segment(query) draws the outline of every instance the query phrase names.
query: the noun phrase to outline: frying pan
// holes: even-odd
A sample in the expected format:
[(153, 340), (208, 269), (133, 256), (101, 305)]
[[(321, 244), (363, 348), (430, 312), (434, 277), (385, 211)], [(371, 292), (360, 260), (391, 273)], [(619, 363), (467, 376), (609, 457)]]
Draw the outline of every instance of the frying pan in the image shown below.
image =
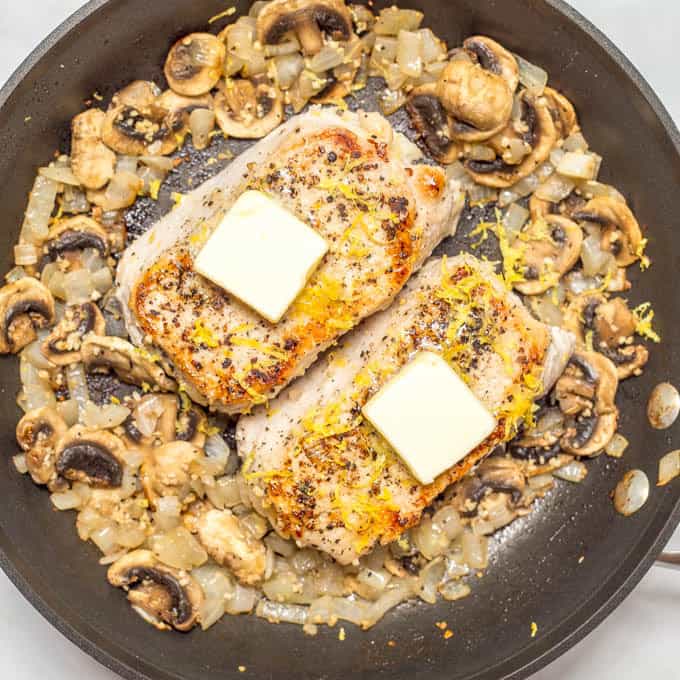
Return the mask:
[[(247, 666), (246, 676), (268, 678), (452, 678), (473, 680), (526, 677), (569, 648), (614, 609), (644, 575), (680, 519), (680, 484), (654, 489), (645, 507), (630, 519), (616, 515), (608, 496), (625, 469), (642, 468), (654, 482), (658, 458), (669, 449), (679, 429), (654, 433), (647, 424), (643, 407), (654, 384), (676, 377), (680, 342), (672, 330), (680, 324), (680, 298), (677, 294), (675, 272), (680, 270), (680, 237), (675, 224), (680, 214), (680, 138), (664, 108), (641, 77), (611, 42), (560, 0), (403, 0), (400, 5), (424, 10), (427, 24), (454, 45), (470, 34), (486, 33), (550, 71), (551, 81), (576, 103), (590, 145), (605, 157), (603, 181), (615, 183), (627, 196), (650, 237), (649, 253), (655, 263), (632, 292), (633, 303), (653, 300), (664, 343), (655, 349), (643, 377), (623, 384), (620, 391), (621, 429), (632, 443), (621, 462), (603, 456), (589, 464), (589, 475), (581, 485), (560, 484), (531, 515), (500, 532), (492, 541), (489, 569), (466, 600), (430, 606), (410, 602), (391, 612), (371, 631), (361, 632), (348, 625), (346, 641), (339, 642), (337, 629), (322, 628), (313, 639), (290, 625), (273, 626), (255, 617), (227, 617), (207, 633), (177, 634), (157, 632), (132, 613), (121, 592), (108, 586), (95, 548), (78, 540), (71, 515), (51, 511), (47, 494), (13, 470), (10, 454), (16, 450), (13, 434), (19, 413), (13, 405), (18, 386), (17, 360), (0, 361), (0, 384), (6, 401), (0, 415), (4, 473), (0, 475), (0, 564), (21, 591), (61, 632), (108, 667), (129, 679), (180, 680), (244, 678), (237, 666)], [(0, 182), (3, 204), (0, 269), (6, 272), (36, 168), (45, 162), (57, 143), (66, 149), (69, 121), (96, 89), (106, 97), (133, 78), (162, 80), (161, 68), (170, 42), (189, 31), (205, 29), (205, 19), (225, 9), (224, 0), (93, 0), (61, 26), (25, 62), (0, 92)], [(445, 619), (456, 634), (446, 642), (434, 623)], [(462, 237), (480, 215), (468, 214), (462, 227)], [(455, 253), (461, 242), (447, 244), (446, 250)], [(247, 2), (235, 2), (240, 13), (247, 10)], [(538, 635), (530, 637), (531, 622), (538, 625)], [(136, 222), (154, 218), (150, 211)]]

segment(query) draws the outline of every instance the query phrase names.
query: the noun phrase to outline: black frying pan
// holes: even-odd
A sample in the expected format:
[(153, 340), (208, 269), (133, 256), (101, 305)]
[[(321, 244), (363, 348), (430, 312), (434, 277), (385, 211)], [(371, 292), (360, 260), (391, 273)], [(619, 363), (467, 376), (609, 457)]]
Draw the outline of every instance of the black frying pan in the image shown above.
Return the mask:
[[(633, 301), (653, 300), (664, 344), (655, 349), (643, 378), (624, 383), (621, 390), (622, 430), (632, 443), (622, 462), (602, 457), (589, 464), (590, 474), (582, 485), (561, 484), (530, 517), (515, 523), (494, 538), (490, 569), (464, 601), (434, 605), (406, 604), (389, 613), (377, 627), (365, 634), (347, 625), (347, 640), (339, 643), (337, 629), (323, 628), (315, 639), (288, 625), (272, 626), (254, 617), (226, 618), (206, 634), (160, 634), (132, 613), (121, 592), (108, 586), (95, 549), (77, 540), (71, 515), (51, 511), (47, 494), (14, 471), (9, 455), (16, 449), (13, 434), (18, 414), (13, 402), (18, 385), (18, 363), (12, 359), (0, 361), (0, 380), (6, 404), (0, 415), (0, 441), (5, 455), (0, 483), (0, 564), (28, 599), (63, 633), (104, 664), (129, 679), (224, 680), (230, 678), (456, 678), (493, 680), (525, 677), (566, 650), (602, 620), (638, 583), (680, 519), (680, 482), (654, 491), (644, 509), (628, 520), (615, 514), (608, 496), (625, 469), (640, 467), (655, 481), (658, 457), (670, 449), (674, 432), (654, 433), (646, 422), (643, 406), (654, 384), (677, 376), (680, 312), (676, 273), (680, 270), (680, 239), (676, 223), (680, 214), (680, 138), (664, 108), (637, 72), (606, 38), (560, 0), (401, 0), (399, 4), (424, 9), (427, 23), (454, 46), (469, 34), (486, 33), (549, 70), (552, 81), (576, 103), (590, 144), (605, 157), (604, 180), (613, 182), (627, 195), (642, 224), (647, 225), (653, 266), (633, 292)], [(225, 0), (93, 0), (47, 39), (0, 91), (0, 176), (3, 233), (0, 248), (0, 270), (6, 272), (36, 168), (45, 162), (58, 142), (65, 145), (69, 121), (96, 89), (106, 96), (134, 78), (162, 80), (161, 69), (168, 47), (176, 37), (205, 26), (206, 18), (225, 9)], [(434, 623), (444, 618), (456, 634), (446, 642)], [(538, 623), (538, 636), (530, 638), (530, 622)], [(153, 216), (148, 212), (135, 219), (137, 226)], [(248, 667), (245, 676), (237, 671), (239, 664)], [(239, 13), (250, 3), (238, 2)]]

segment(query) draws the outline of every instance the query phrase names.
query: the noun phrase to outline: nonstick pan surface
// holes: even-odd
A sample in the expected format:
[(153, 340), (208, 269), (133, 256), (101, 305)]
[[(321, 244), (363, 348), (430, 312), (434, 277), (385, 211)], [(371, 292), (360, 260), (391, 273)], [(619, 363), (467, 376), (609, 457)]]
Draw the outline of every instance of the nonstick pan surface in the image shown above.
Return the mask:
[[(28, 599), (63, 633), (108, 667), (133, 680), (225, 680), (231, 678), (432, 678), (494, 680), (525, 677), (550, 661), (595, 627), (638, 583), (680, 519), (679, 485), (654, 489), (647, 504), (631, 519), (616, 515), (608, 496), (625, 469), (642, 468), (654, 482), (658, 459), (677, 444), (678, 427), (665, 433), (650, 430), (643, 407), (654, 384), (677, 377), (679, 342), (673, 331), (680, 326), (680, 297), (677, 292), (680, 244), (676, 223), (680, 214), (680, 137), (661, 104), (637, 72), (606, 38), (574, 11), (558, 0), (424, 0), (399, 3), (424, 10), (427, 24), (454, 45), (470, 34), (485, 33), (548, 70), (553, 84), (574, 100), (590, 145), (605, 158), (603, 181), (614, 183), (627, 196), (651, 240), (648, 251), (655, 264), (633, 288), (632, 302), (653, 301), (663, 344), (653, 349), (650, 363), (642, 378), (624, 383), (620, 391), (621, 429), (632, 444), (621, 462), (603, 456), (589, 464), (589, 475), (581, 485), (560, 484), (529, 517), (514, 523), (492, 540), (491, 566), (466, 600), (432, 606), (408, 603), (389, 613), (379, 625), (366, 633), (346, 624), (346, 640), (338, 640), (338, 629), (321, 628), (317, 637), (307, 637), (297, 626), (274, 626), (254, 617), (226, 617), (207, 633), (161, 634), (132, 614), (122, 592), (108, 586), (95, 548), (78, 540), (70, 514), (52, 512), (47, 494), (12, 469), (19, 363), (11, 358), (0, 361), (0, 386), (4, 399), (0, 420), (4, 473), (0, 475), (0, 564)], [(162, 80), (162, 64), (172, 40), (192, 30), (204, 30), (207, 18), (225, 9), (224, 0), (94, 0), (65, 23), (34, 52), (0, 92), (0, 178), (3, 232), (0, 238), (0, 271), (7, 271), (34, 173), (58, 145), (66, 149), (69, 120), (97, 90), (106, 97), (135, 78)], [(167, 200), (143, 205), (128, 217), (132, 232), (141, 229), (169, 205)], [(445, 244), (445, 252), (457, 253), (480, 212), (469, 212), (458, 238)], [(201, 179), (199, 158), (169, 190), (188, 190), (187, 178)], [(445, 620), (455, 633), (445, 641), (435, 622)], [(531, 637), (531, 622), (538, 624), (537, 636)], [(247, 2), (238, 2), (239, 14), (247, 10)]]

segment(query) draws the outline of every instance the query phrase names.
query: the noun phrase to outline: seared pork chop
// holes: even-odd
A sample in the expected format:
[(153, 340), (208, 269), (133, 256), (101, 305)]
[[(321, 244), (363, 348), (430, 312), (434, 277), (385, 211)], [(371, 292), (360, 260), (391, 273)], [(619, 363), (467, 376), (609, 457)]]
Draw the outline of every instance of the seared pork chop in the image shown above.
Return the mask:
[[(463, 476), (497, 446), (515, 436), (521, 423), (531, 419), (535, 402), (563, 370), (574, 348), (572, 335), (536, 321), (488, 264), (466, 254), (453, 258), (431, 260), (409, 283), (390, 308), (368, 320), (265, 409), (259, 409), (238, 421), (237, 436), (239, 453), (244, 459), (243, 472), (255, 507), (268, 516), (282, 535), (293, 537), (300, 546), (313, 546), (329, 554), (342, 564), (352, 563), (378, 542), (387, 545), (420, 520), (423, 509), (449, 485)], [(384, 440), (361, 416), (361, 407), (419, 349), (439, 351), (498, 420), (493, 434), (459, 463), (428, 485), (420, 485)]]
[[(387, 306), (442, 239), (454, 231), (462, 206), (462, 194), (441, 169), (418, 163), (421, 153), (378, 114), (317, 109), (293, 118), (236, 159), (228, 168), (185, 198), (180, 205), (128, 248), (118, 267), (117, 285), (133, 343), (160, 349), (191, 398), (227, 413), (241, 413), (272, 398), (287, 384), (306, 370), (323, 350), (366, 317)], [(329, 242), (329, 252), (279, 324), (273, 325), (194, 271), (193, 259), (239, 195), (248, 188), (267, 192), (317, 231)]]

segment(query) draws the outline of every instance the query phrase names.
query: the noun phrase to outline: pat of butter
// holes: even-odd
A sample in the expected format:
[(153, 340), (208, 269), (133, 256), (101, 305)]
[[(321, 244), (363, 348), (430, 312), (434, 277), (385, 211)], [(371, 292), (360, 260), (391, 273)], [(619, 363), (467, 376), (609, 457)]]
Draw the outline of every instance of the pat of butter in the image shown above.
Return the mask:
[(436, 353), (421, 351), (374, 395), (363, 407), (363, 414), (388, 442), (420, 483), (429, 484), (464, 458), (493, 432), (496, 426), (496, 420), (445, 360)]
[(194, 266), (197, 272), (242, 301), (272, 323), (278, 322), (303, 288), (329, 247), (325, 239), (272, 198), (262, 192), (250, 190), (241, 195), (206, 242), (195, 260)]

